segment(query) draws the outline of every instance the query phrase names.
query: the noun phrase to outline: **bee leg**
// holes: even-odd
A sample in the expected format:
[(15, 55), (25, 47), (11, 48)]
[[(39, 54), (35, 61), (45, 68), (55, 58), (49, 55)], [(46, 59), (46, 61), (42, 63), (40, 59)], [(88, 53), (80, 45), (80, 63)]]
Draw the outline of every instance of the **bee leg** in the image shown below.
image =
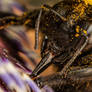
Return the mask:
[(88, 41), (88, 38), (86, 36), (86, 40), (82, 46), (75, 52), (73, 56), (67, 63), (62, 70), (61, 69), (60, 75), (63, 75), (69, 67), (74, 61), (80, 53), (82, 51), (86, 45)]
[(84, 80), (85, 78), (85, 81), (92, 80), (92, 67), (86, 67), (88, 68), (76, 69), (72, 69), (68, 74), (68, 76), (75, 76), (77, 78)]
[(47, 10), (52, 12), (56, 15), (60, 17), (63, 21), (67, 21), (67, 19), (62, 16), (57, 12), (49, 6), (48, 5), (44, 5), (43, 4), (42, 9)]
[(42, 9), (41, 9), (36, 22), (35, 29), (35, 49), (38, 49), (39, 39), (39, 31), (40, 21), (42, 13)]
[[(77, 86), (79, 87), (85, 85), (85, 83), (91, 82), (90, 81), (92, 81), (92, 67), (89, 68), (83, 68), (83, 69), (75, 69), (73, 70), (73, 69), (67, 75), (66, 77), (63, 77), (62, 75), (60, 75), (60, 73), (52, 74), (53, 75), (45, 76), (45, 77), (39, 77), (35, 79), (36, 84), (41, 88), (44, 87), (45, 85), (48, 85), (49, 87), (53, 88), (54, 90), (59, 89), (59, 90), (62, 90), (62, 92), (66, 92), (66, 91), (63, 91), (64, 89), (62, 90), (62, 88), (64, 88), (65, 87), (66, 88), (67, 84), (70, 90), (71, 85), (72, 87), (74, 87), (75, 90)], [(61, 91), (58, 91), (58, 92), (61, 92)], [(80, 92), (79, 90), (78, 92)], [(54, 91), (57, 92), (57, 91)], [(80, 90), (81, 90), (81, 89)], [(69, 91), (70, 92), (70, 91)]]
[(48, 66), (52, 64), (51, 59), (52, 61), (53, 55), (51, 53), (47, 53), (42, 59), (40, 62), (33, 71), (31, 75), (31, 78), (38, 76), (39, 74), (45, 70)]
[(21, 17), (9, 16), (11, 17), (5, 17), (1, 19), (0, 20), (0, 29), (4, 29), (6, 27), (10, 25), (20, 25), (21, 23)]
[[(54, 74), (47, 76), (43, 77), (39, 77), (35, 79), (36, 84), (41, 88), (45, 86), (46, 85), (47, 85), (55, 90), (58, 89), (62, 89), (63, 87), (68, 85), (68, 86), (76, 85), (74, 84), (81, 83), (81, 81), (77, 79), (78, 80), (73, 80), (76, 78), (72, 77), (74, 78), (67, 78), (69, 77), (64, 78), (60, 75), (57, 73), (55, 74)], [(60, 92), (66, 92), (64, 91), (57, 91)], [(57, 92), (56, 90), (55, 92)], [(69, 92), (71, 92), (70, 90)], [(70, 88), (71, 87), (69, 87), (69, 88)]]
[[(37, 18), (39, 13), (39, 9), (38, 10), (34, 10), (35, 11), (27, 12), (23, 14), (22, 16), (13, 16), (13, 15), (12, 16), (7, 16), (7, 17), (0, 18), (0, 29), (4, 29), (6, 27), (11, 25), (25, 25), (25, 26), (30, 26), (31, 28), (34, 28), (35, 21)], [(39, 21), (38, 24), (39, 24)], [(39, 15), (39, 16), (41, 16)], [(35, 18), (33, 19), (33, 18)], [(35, 19), (35, 20), (34, 20)], [(38, 19), (39, 20), (39, 19)]]

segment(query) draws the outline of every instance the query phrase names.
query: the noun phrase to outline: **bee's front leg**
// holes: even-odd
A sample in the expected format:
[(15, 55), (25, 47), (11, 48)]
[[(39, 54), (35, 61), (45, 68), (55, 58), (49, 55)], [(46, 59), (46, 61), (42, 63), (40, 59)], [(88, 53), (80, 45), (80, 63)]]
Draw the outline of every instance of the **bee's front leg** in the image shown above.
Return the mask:
[[(78, 92), (82, 91), (86, 92), (88, 89), (86, 88), (90, 87), (88, 88), (92, 87), (91, 86), (90, 82), (92, 81), (92, 68), (84, 68), (82, 69), (73, 69), (75, 70), (72, 69), (69, 73), (68, 71), (68, 75), (65, 77), (61, 75), (60, 74), (60, 73), (53, 74), (48, 76), (43, 77), (39, 77), (35, 79), (35, 81), (40, 88), (45, 87), (43, 86), (47, 85), (52, 88), (53, 88), (55, 92), (67, 92), (67, 89), (69, 91), (68, 92), (72, 92), (70, 91), (74, 92)], [(91, 91), (88, 92), (90, 92), (92, 91), (90, 88)], [(87, 85), (89, 84), (89, 86)], [(68, 88), (67, 87), (68, 85)]]

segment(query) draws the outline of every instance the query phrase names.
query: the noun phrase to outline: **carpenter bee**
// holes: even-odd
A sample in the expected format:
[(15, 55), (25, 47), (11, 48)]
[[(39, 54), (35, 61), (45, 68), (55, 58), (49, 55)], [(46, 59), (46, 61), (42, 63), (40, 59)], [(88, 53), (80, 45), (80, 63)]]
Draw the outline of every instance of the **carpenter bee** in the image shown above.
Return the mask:
[(72, 64), (82, 51), (86, 45), (88, 41), (87, 32), (88, 29), (91, 24), (92, 20), (91, 18), (92, 16), (92, 1), (90, 0), (61, 0), (61, 1), (51, 7), (47, 5), (43, 5), (40, 9), (29, 12), (23, 14), (23, 16), (16, 17), (12, 16), (13, 17), (7, 17), (0, 19), (0, 29), (4, 29), (6, 27), (10, 25), (23, 25), (28, 26), (31, 28), (35, 28), (35, 49), (36, 47), (37, 49), (39, 40), (38, 41), (39, 35), (39, 31), (42, 32), (42, 33), (44, 36), (41, 48), (41, 54), (42, 58), (40, 62), (36, 67), (33, 72), (32, 71), (31, 77), (35, 77), (39, 75), (42, 72), (49, 66), (53, 63), (54, 64), (60, 66), (61, 69), (60, 69), (58, 74), (61, 76), (64, 74), (66, 74), (67, 70), (70, 66)]
[(68, 0), (62, 0), (62, 1), (56, 4), (52, 7), (45, 5), (41, 8), (43, 9), (41, 10), (40, 11), (39, 17), (42, 11), (42, 16), (43, 17), (37, 18), (40, 19), (40, 23), (38, 23), (40, 26), (40, 28), (38, 27), (44, 35), (44, 40), (41, 48), (41, 53), (42, 57), (43, 57), (41, 61), (34, 70), (31, 76), (36, 76), (49, 66), (50, 64), (54, 63), (56, 65), (60, 66), (60, 75), (64, 74), (69, 66), (74, 62), (77, 57), (86, 45), (88, 40), (87, 34), (87, 30), (91, 23), (91, 11), (92, 5), (91, 7), (91, 2), (83, 0), (72, 0), (66, 1)]

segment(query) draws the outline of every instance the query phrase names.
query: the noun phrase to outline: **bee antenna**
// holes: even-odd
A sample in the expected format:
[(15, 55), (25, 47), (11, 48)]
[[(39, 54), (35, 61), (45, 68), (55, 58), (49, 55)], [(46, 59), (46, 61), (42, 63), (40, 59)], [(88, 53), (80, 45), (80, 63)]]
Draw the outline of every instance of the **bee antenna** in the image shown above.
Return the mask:
[(36, 22), (35, 27), (35, 47), (33, 48), (38, 49), (39, 41), (39, 31), (40, 21), (42, 13), (42, 9), (41, 9)]

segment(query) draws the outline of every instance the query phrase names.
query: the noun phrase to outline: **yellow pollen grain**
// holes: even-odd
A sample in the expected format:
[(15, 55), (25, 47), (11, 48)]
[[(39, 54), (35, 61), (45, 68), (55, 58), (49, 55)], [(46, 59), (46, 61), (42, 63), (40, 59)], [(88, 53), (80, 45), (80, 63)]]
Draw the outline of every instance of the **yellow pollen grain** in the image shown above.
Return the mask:
[(43, 5), (42, 4), (41, 8), (48, 11), (50, 9), (47, 8)]
[(83, 30), (84, 34), (87, 34), (87, 31), (85, 30)]
[(92, 5), (92, 0), (84, 0), (85, 4), (87, 4)]
[(79, 26), (76, 27), (76, 32), (79, 33)]
[(25, 25), (29, 23), (31, 20), (27, 20), (25, 23)]
[(78, 37), (79, 35), (80, 34), (75, 34), (75, 37)]

